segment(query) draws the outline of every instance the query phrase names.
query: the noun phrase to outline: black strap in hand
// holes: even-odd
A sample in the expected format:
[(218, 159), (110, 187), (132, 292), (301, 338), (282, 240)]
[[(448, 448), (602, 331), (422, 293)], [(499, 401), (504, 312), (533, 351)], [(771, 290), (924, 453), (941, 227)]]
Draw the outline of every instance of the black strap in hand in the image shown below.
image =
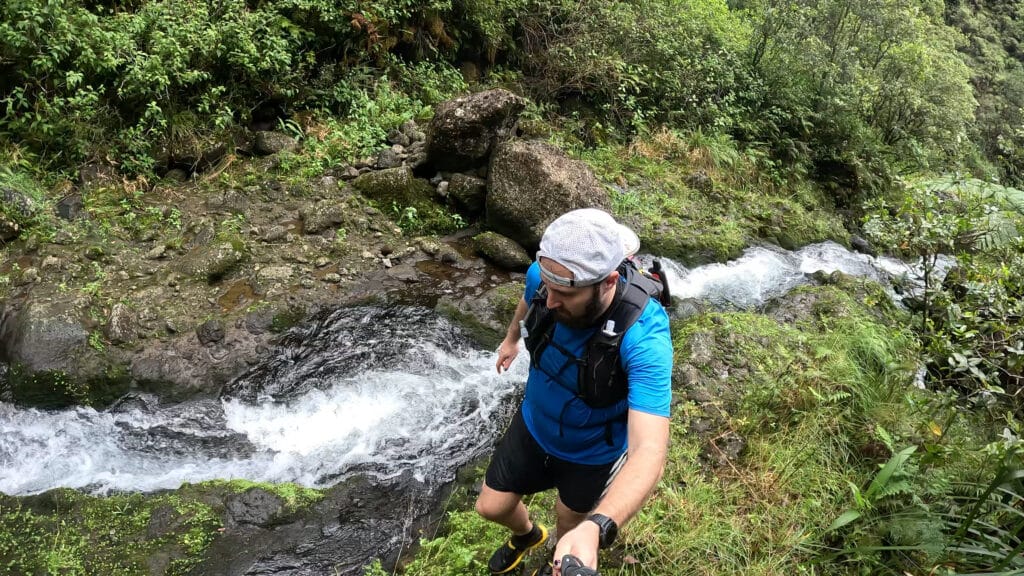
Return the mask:
[(568, 555), (563, 556), (560, 567), (562, 576), (600, 576), (598, 571), (582, 565), (581, 561), (573, 555), (566, 554)]

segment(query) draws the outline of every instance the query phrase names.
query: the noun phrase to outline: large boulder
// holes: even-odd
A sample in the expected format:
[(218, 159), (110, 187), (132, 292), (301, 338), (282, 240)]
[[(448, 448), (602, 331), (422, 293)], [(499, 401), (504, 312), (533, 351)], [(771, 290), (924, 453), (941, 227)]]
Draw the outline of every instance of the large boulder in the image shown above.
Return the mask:
[(510, 270), (525, 271), (530, 265), (532, 261), (529, 255), (523, 248), (513, 241), (499, 234), (492, 232), (485, 232), (473, 238), (474, 246), (477, 252), (504, 269)]
[(501, 144), (495, 151), (489, 171), (489, 191), (486, 202), (486, 224), (488, 228), (510, 238), (529, 250), (535, 250), (547, 225), (558, 216), (570, 210), (587, 207), (610, 209), (609, 194), (585, 164), (570, 158), (556, 147), (540, 141), (511, 141)]
[(495, 144), (510, 137), (519, 115), (524, 110), (526, 103), (524, 99), (504, 89), (493, 89), (450, 100), (439, 105), (428, 127), (426, 141), (427, 163), (441, 171), (460, 171), (467, 170), (486, 164)]
[(116, 353), (113, 349), (90, 345), (90, 334), (79, 320), (78, 308), (66, 302), (27, 299), (23, 301), (5, 303), (0, 311), (0, 357), (10, 364), (10, 369), (0, 384), (0, 399), (26, 405), (48, 408), (57, 408), (77, 404), (105, 405), (125, 392), (128, 382)]
[(196, 247), (183, 257), (177, 264), (177, 269), (186, 275), (214, 283), (221, 279), (246, 258), (245, 247), (226, 241), (222, 241)]
[(88, 347), (89, 333), (75, 317), (72, 308), (55, 303), (30, 301), (21, 306), (5, 305), (0, 320), (0, 351), (9, 362), (21, 364), (33, 371), (69, 371), (73, 369), (78, 355)]

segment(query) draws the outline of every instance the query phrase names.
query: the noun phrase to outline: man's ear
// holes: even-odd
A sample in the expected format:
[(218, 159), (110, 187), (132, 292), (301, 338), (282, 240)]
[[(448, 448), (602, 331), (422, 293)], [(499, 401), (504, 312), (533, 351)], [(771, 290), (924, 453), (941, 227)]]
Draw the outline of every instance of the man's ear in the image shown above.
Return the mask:
[(613, 288), (619, 280), (620, 276), (619, 272), (617, 270), (610, 273), (602, 282), (606, 288)]

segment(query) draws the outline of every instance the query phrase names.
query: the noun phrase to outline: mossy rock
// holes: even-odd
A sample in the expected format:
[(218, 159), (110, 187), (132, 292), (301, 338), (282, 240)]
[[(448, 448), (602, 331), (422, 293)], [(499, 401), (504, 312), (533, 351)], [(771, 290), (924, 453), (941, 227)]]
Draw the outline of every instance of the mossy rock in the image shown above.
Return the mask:
[(477, 252), (501, 267), (510, 270), (523, 271), (530, 266), (532, 261), (527, 251), (514, 241), (495, 232), (485, 232), (472, 238)]
[(210, 283), (214, 283), (224, 277), (238, 265), (246, 259), (246, 252), (244, 248), (244, 242), (240, 247), (238, 242), (221, 241), (211, 245), (197, 247), (187, 254), (178, 264), (178, 270), (187, 275)]
[(51, 370), (34, 372), (19, 364), (15, 364), (10, 367), (4, 386), (0, 390), (16, 404), (46, 409), (57, 409), (80, 405), (101, 407), (109, 405), (129, 391), (130, 381), (126, 368), (119, 366), (110, 366), (98, 375), (85, 377), (74, 376), (61, 371)]
[(431, 202), (435, 191), (428, 181), (414, 177), (411, 167), (404, 166), (400, 167), (368, 172), (358, 177), (352, 183), (353, 187), (368, 199), (375, 201), (388, 210), (392, 205), (403, 206), (414, 206)]
[(436, 306), (436, 310), (461, 325), (471, 339), (488, 348), (493, 348), (503, 339), (516, 307), (522, 297), (525, 287), (523, 283), (515, 282), (493, 288), (478, 298), (441, 297)]

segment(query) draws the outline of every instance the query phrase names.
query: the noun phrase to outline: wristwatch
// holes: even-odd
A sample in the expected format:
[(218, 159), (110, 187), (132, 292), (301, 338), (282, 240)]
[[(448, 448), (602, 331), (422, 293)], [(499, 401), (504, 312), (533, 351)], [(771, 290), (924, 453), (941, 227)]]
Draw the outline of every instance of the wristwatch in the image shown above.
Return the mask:
[(614, 520), (602, 514), (595, 513), (587, 517), (587, 520), (596, 523), (600, 529), (599, 536), (599, 549), (605, 549), (611, 546), (617, 537), (618, 527)]

